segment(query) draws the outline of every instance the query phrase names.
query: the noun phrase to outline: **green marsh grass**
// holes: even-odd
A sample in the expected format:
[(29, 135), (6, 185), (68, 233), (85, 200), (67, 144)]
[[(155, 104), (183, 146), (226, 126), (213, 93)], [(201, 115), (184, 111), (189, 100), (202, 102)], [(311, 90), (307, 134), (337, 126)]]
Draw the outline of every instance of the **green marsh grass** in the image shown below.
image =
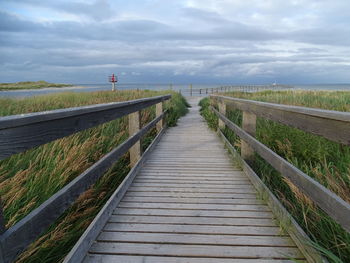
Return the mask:
[[(297, 129), (266, 120), (262, 118), (257, 118), (257, 131), (256, 138), (304, 172), (334, 192), (346, 201), (350, 203), (350, 147), (333, 142), (321, 137), (310, 134)], [(328, 258), (330, 262), (350, 262), (350, 235), (320, 209), (288, 180), (284, 178), (260, 157), (256, 156), (253, 168), (265, 183), (284, 205), (311, 238), (318, 250)], [(254, 93), (234, 92), (222, 93), (222, 95), (267, 102), (342, 111), (350, 111), (350, 92), (304, 91), (265, 91)], [(209, 127), (217, 129), (217, 118), (208, 108), (210, 99), (206, 98), (200, 102), (202, 114), (208, 122)], [(230, 109), (227, 113), (228, 119), (241, 126), (242, 118), (241, 111)], [(234, 146), (240, 151), (240, 139), (230, 130), (225, 128), (223, 132)]]
[(0, 83), (0, 91), (3, 90), (11, 90), (30, 89), (38, 89), (52, 87), (66, 87), (73, 86), (70, 84), (64, 84), (50, 83), (42, 80), (40, 81), (30, 81), (11, 83)]
[[(98, 160), (105, 154), (128, 138), (127, 125), (127, 117), (121, 118), (75, 134), (13, 156), (0, 162), (0, 191), (7, 227), (12, 226)], [(72, 207), (63, 214), (49, 229), (20, 256), (17, 262), (60, 262), (69, 251), (90, 223), (109, 197), (118, 186), (130, 170), (129, 163), (129, 156), (126, 154), (92, 187), (78, 198)], [(146, 91), (137, 91), (99, 92), (87, 93), (65, 93), (20, 99), (0, 99), (0, 116), (19, 114), (102, 103), (131, 100), (139, 98), (163, 95), (171, 93), (172, 97), (170, 101), (165, 102), (165, 107), (168, 111), (166, 122), (168, 126), (175, 126), (178, 118), (187, 113), (187, 104), (184, 98), (177, 93), (169, 91), (160, 92), (144, 90)], [(155, 117), (155, 105), (147, 109), (141, 111), (141, 124), (145, 125)], [(146, 149), (156, 134), (155, 128), (142, 139), (142, 148)]]

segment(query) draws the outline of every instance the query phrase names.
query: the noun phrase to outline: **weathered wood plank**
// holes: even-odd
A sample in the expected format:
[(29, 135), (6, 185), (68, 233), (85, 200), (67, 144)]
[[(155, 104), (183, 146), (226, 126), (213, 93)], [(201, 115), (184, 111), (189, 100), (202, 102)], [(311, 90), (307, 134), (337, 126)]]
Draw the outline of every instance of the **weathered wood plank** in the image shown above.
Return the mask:
[(135, 112), (170, 98), (170, 94), (165, 96), (161, 96), (124, 102), (101, 104), (90, 106), (78, 107), (51, 111), (17, 115), (4, 117), (0, 117), (0, 160), (4, 159), (12, 155), (49, 142), (72, 134), (98, 125), (124, 116), (130, 113)]
[(203, 217), (185, 217), (175, 216), (171, 217), (167, 216), (139, 216), (117, 215), (112, 215), (109, 219), (109, 223), (143, 223), (166, 224), (199, 225), (206, 225), (229, 226), (276, 226), (276, 222), (271, 219), (261, 218), (263, 219), (251, 218), (225, 218)]
[(175, 187), (171, 188), (169, 187), (165, 188), (161, 187), (137, 187), (131, 186), (128, 191), (137, 192), (141, 192), (139, 191), (146, 192), (166, 192), (195, 193), (226, 193), (230, 194), (241, 193), (256, 193), (256, 191), (252, 189), (238, 189), (240, 188), (234, 189), (226, 189), (208, 188), (204, 189), (198, 188), (187, 188)]
[(137, 133), (124, 142), (107, 154), (83, 173), (74, 179), (68, 184), (52, 196), (37, 208), (16, 224), (7, 230), (4, 234), (0, 236), (0, 243), (3, 249), (4, 258), (9, 262), (12, 260), (24, 249), (32, 242), (50, 225), (75, 201), (78, 196), (85, 191), (101, 177), (105, 172), (109, 168), (122, 156), (128, 151), (131, 146), (156, 125), (160, 118), (163, 118), (163, 114), (149, 123)]
[[(203, 258), (199, 257), (195, 258), (191, 257), (172, 257), (150, 256), (145, 256), (143, 255), (139, 256), (121, 255), (109, 255), (89, 254), (85, 257), (84, 263), (97, 263), (95, 262), (104, 263), (113, 263), (117, 262), (130, 263), (295, 263), (295, 260), (279, 259), (242, 259), (244, 258), (236, 259), (213, 258), (207, 257)], [(298, 260), (299, 263), (304, 263), (307, 261), (302, 260)]]
[(213, 95), (210, 97), (219, 101), (224, 101), (229, 107), (233, 107), (238, 109), (256, 114), (258, 116), (303, 130), (307, 132), (325, 137), (328, 139), (348, 145), (350, 145), (350, 112), (345, 112), (333, 111), (318, 109), (285, 105), (261, 102), (236, 98)]
[(120, 202), (118, 207), (125, 208), (147, 208), (166, 209), (170, 210), (171, 209), (186, 209), (205, 210), (228, 211), (271, 211), (266, 205), (248, 205), (224, 204), (217, 204), (213, 205), (209, 204), (188, 204), (176, 203), (172, 204), (168, 203), (144, 203)]
[(206, 234), (236, 235), (270, 236), (284, 236), (280, 232), (279, 227), (252, 226), (226, 226), (204, 225), (196, 225), (156, 224), (142, 224), (120, 223), (107, 223), (104, 228), (104, 231), (136, 232), (161, 233), (183, 233)]
[(96, 241), (109, 242), (123, 242), (142, 243), (181, 244), (212, 245), (252, 246), (295, 247), (295, 245), (289, 237), (267, 236), (250, 236), (228, 235), (200, 235), (196, 234), (156, 233), (144, 233), (122, 232), (101, 232), (101, 233)]
[(189, 192), (185, 193), (171, 192), (141, 192), (143, 191), (137, 192), (132, 192), (128, 191), (127, 196), (133, 196), (138, 197), (136, 196), (147, 197), (168, 197), (189, 198), (204, 198), (221, 199), (225, 198), (230, 199), (256, 199), (256, 193), (235, 193), (231, 194), (219, 193), (197, 193)]
[(345, 201), (309, 176), (304, 173), (274, 152), (266, 146), (258, 141), (256, 139), (245, 132), (239, 127), (213, 108), (211, 109), (225, 122), (227, 126), (235, 132), (239, 137), (243, 139), (264, 159), (269, 163), (284, 176), (290, 180), (304, 193), (312, 200), (331, 217), (341, 225), (346, 230), (350, 233), (350, 204)]
[(213, 217), (232, 218), (236, 217), (243, 218), (273, 218), (272, 212), (266, 211), (265, 212), (261, 211), (228, 211), (224, 210), (218, 211), (214, 210), (210, 210), (186, 209), (187, 210), (181, 209), (168, 210), (164, 209), (155, 209), (147, 208), (149, 209), (141, 208), (117, 208), (112, 214), (135, 215), (153, 215), (158, 216), (156, 215), (163, 216), (188, 216), (209, 217)]
[(101, 210), (85, 231), (78, 241), (64, 260), (64, 263), (73, 263), (82, 261), (91, 245), (95, 240), (102, 229), (125, 194), (128, 188), (134, 179), (137, 173), (141, 168), (143, 164), (157, 143), (158, 143), (164, 132), (163, 129), (156, 137), (143, 154), (141, 158), (131, 170)]
[(147, 255), (174, 256), (212, 257), (223, 258), (266, 258), (264, 259), (279, 258), (289, 259), (291, 258), (300, 259), (304, 259), (304, 258), (297, 249), (286, 247), (254, 247), (254, 249), (249, 246), (217, 246), (201, 245), (159, 244), (149, 244), (127, 243), (119, 243), (99, 242), (92, 245), (90, 253), (108, 254)]
[(229, 185), (223, 184), (216, 184), (212, 183), (206, 184), (205, 183), (199, 184), (193, 183), (195, 184), (185, 183), (187, 184), (179, 183), (172, 183), (166, 182), (162, 183), (146, 182), (138, 183), (140, 182), (135, 182), (134, 184), (133, 182), (133, 187), (152, 187), (173, 188), (175, 187), (188, 188), (194, 189), (198, 188), (205, 189), (210, 188), (210, 189), (214, 188), (219, 189), (253, 189), (252, 185), (250, 184), (245, 184), (241, 185), (233, 184)]
[(262, 201), (255, 199), (242, 199), (218, 198), (212, 199), (214, 198), (195, 198), (173, 197), (166, 197), (158, 198), (160, 197), (134, 196), (126, 195), (123, 200), (123, 202), (136, 202), (159, 203), (180, 203), (203, 204), (243, 204), (241, 205), (248, 204), (262, 204)]

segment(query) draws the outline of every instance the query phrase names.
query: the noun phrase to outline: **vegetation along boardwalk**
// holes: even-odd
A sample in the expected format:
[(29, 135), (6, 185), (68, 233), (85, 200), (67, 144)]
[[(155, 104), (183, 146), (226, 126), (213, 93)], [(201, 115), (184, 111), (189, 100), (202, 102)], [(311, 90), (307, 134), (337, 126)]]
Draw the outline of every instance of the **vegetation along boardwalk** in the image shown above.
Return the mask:
[(297, 247), (288, 234), (284, 233), (277, 224), (269, 207), (257, 198), (257, 192), (248, 178), (239, 168), (234, 166), (217, 135), (209, 129), (199, 113), (198, 99), (191, 99), (192, 107), (187, 115), (180, 120), (177, 127), (168, 129), (150, 154), (118, 205), (102, 228), (95, 241), (87, 248), (89, 233), (94, 231), (93, 226), (85, 233), (65, 261), (72, 262), (83, 260), (83, 262), (292, 262), (296, 260), (304, 261), (305, 257)]

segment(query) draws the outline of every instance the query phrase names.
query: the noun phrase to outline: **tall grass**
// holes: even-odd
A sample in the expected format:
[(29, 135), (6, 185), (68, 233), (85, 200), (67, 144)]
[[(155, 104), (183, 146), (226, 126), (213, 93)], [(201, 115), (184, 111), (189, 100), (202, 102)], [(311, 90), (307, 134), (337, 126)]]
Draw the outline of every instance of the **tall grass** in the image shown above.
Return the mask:
[[(127, 116), (55, 141), (28, 151), (13, 156), (0, 162), (0, 193), (4, 209), (4, 213), (8, 228), (12, 226), (98, 160), (105, 154), (128, 138), (127, 123)], [(69, 251), (103, 205), (124, 178), (130, 169), (129, 164), (129, 157), (126, 153), (93, 187), (79, 197), (72, 207), (53, 224), (48, 231), (28, 248), (20, 257), (17, 262), (59, 262)], [(0, 116), (34, 112), (101, 103), (130, 100), (145, 97), (157, 96), (172, 93), (172, 99), (164, 104), (168, 112), (166, 122), (168, 126), (175, 126), (178, 118), (187, 113), (186, 102), (182, 96), (174, 92), (138, 91), (119, 91), (117, 92), (70, 93), (57, 94), (23, 99), (0, 99)], [(155, 105), (147, 109), (141, 111), (141, 122), (143, 126), (155, 117)], [(142, 147), (144, 150), (156, 135), (155, 128), (142, 139)]]
[[(350, 147), (333, 142), (321, 137), (310, 134), (293, 128), (260, 118), (257, 118), (257, 139), (300, 169), (348, 202), (350, 202)], [(315, 243), (316, 247), (332, 262), (350, 262), (350, 235), (320, 209), (288, 180), (284, 178), (260, 157), (256, 156), (253, 168), (308, 234)], [(350, 111), (350, 92), (296, 91), (266, 91), (254, 93), (234, 92), (225, 93), (222, 95), (240, 98), (283, 104), (294, 105), (342, 111)], [(202, 114), (212, 128), (217, 128), (217, 117), (208, 109), (209, 99), (201, 100)], [(240, 126), (242, 122), (242, 113), (237, 110), (229, 110), (227, 114), (228, 118)], [(235, 147), (240, 151), (240, 139), (230, 130), (225, 128), (224, 133)]]

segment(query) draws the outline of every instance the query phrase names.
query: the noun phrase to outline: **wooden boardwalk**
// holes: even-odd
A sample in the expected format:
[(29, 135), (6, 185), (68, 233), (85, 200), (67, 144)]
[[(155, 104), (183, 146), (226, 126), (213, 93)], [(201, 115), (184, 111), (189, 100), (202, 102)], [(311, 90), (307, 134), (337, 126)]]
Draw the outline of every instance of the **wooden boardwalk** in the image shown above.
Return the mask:
[(199, 114), (198, 100), (192, 99), (190, 113), (178, 121), (178, 126), (168, 130), (148, 158), (144, 166), (136, 177), (126, 194), (85, 257), (84, 262), (128, 262), (167, 263), (202, 262), (206, 263), (247, 262), (294, 262), (293, 260), (303, 261), (304, 257), (289, 236), (282, 232), (274, 220), (271, 210), (257, 198), (255, 189), (243, 172), (233, 164), (217, 135), (208, 129), (206, 124)]

